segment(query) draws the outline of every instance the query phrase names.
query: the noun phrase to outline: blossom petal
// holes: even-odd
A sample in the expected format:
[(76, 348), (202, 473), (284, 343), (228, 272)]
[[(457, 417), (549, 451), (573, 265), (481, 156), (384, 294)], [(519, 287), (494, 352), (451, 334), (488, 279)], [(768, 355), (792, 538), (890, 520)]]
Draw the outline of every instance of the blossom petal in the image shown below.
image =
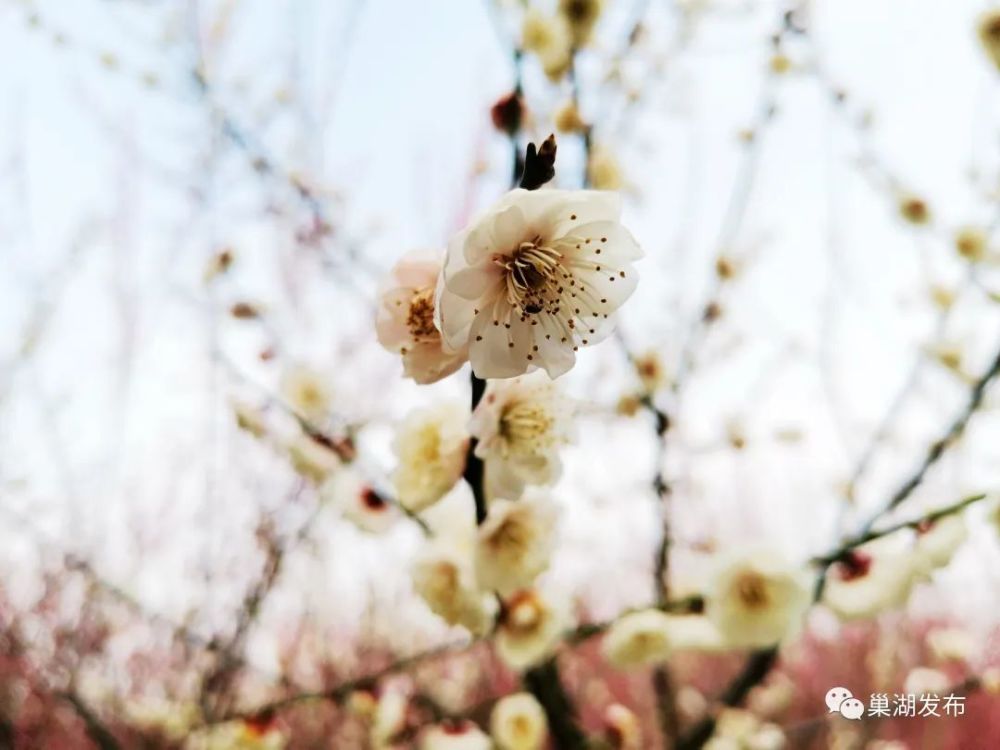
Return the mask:
[(474, 301), (479, 299), (489, 291), (491, 287), (495, 287), (502, 283), (502, 270), (499, 266), (489, 263), (484, 263), (478, 265), (466, 267), (449, 276), (447, 280), (447, 290), (467, 300)]
[(514, 377), (527, 371), (532, 338), (529, 324), (512, 314), (511, 308), (502, 297), (498, 297), (488, 310), (482, 310), (475, 318), (470, 329), (469, 342), (469, 355), (473, 370), (477, 376), (484, 379)]
[(614, 221), (595, 221), (573, 226), (558, 240), (560, 250), (569, 253), (578, 258), (608, 263), (623, 263), (641, 258), (644, 254), (632, 234), (622, 225)]

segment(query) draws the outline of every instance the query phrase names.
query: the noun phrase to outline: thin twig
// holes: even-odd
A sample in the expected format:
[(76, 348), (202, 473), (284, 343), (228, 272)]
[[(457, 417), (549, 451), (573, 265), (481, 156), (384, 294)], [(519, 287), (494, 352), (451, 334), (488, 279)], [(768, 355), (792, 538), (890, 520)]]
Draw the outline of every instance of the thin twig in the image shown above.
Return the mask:
[(100, 750), (120, 750), (121, 746), (116, 738), (97, 716), (75, 692), (64, 692), (58, 695), (69, 703), (84, 724), (87, 735)]

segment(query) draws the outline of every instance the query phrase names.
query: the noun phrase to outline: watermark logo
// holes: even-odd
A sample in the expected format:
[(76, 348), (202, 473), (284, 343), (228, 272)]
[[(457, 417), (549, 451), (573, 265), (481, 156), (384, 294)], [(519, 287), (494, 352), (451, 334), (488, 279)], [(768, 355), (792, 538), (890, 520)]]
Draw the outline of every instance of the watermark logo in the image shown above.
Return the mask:
[(838, 712), (846, 718), (854, 720), (860, 719), (865, 713), (865, 706), (863, 702), (853, 696), (852, 692), (846, 688), (842, 687), (834, 687), (829, 690), (825, 697), (825, 701), (830, 713), (834, 713)]
[(947, 716), (956, 717), (964, 715), (965, 709), (965, 696), (952, 693), (942, 696), (935, 693), (901, 694), (875, 693), (871, 694), (867, 705), (861, 700), (854, 697), (851, 691), (843, 687), (833, 687), (826, 693), (825, 701), (830, 713), (838, 713), (850, 720), (859, 720), (865, 716), (879, 718), (905, 717), (914, 718), (921, 717), (926, 718)]

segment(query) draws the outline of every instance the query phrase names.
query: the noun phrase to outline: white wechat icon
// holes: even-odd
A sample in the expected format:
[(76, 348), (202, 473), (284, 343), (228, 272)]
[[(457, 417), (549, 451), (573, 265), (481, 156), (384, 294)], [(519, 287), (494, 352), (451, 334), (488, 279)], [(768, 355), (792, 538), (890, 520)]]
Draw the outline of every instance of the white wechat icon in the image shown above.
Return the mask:
[(865, 705), (861, 700), (852, 697), (847, 699), (842, 702), (839, 709), (842, 716), (851, 720), (860, 720), (865, 712)]
[(851, 691), (842, 687), (834, 687), (829, 690), (825, 697), (825, 701), (830, 713), (840, 712), (841, 705), (845, 700), (853, 697)]

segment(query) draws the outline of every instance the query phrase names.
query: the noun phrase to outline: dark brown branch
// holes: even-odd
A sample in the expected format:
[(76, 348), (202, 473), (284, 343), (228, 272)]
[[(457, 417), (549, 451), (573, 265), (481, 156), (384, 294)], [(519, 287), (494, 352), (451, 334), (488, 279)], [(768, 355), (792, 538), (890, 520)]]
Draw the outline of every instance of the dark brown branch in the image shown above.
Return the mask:
[(545, 711), (554, 743), (556, 750), (576, 750), (588, 747), (586, 737), (577, 724), (576, 708), (563, 687), (555, 657), (527, 671), (524, 676), (525, 687), (538, 699)]
[[(473, 493), (476, 513), (476, 522), (479, 526), (487, 519), (487, 504), (485, 492), (485, 475), (483, 461), (474, 453), (478, 442), (474, 437), (469, 440), (464, 477)], [(471, 410), (475, 411), (485, 391), (486, 381), (471, 373)]]
[(922, 482), (928, 471), (936, 464), (949, 448), (960, 439), (973, 415), (980, 409), (988, 387), (1000, 373), (1000, 350), (998, 350), (989, 368), (973, 383), (967, 402), (962, 410), (952, 422), (941, 437), (931, 444), (915, 472), (895, 492), (884, 507), (871, 517), (862, 528), (862, 532), (868, 532), (887, 513), (902, 504)]
[(120, 750), (121, 746), (118, 741), (92, 710), (74, 692), (65, 692), (60, 695), (66, 702), (70, 704), (83, 723), (88, 736), (100, 750)]
[[(778, 651), (776, 647), (756, 652), (751, 656), (742, 670), (721, 695), (719, 701), (723, 705), (732, 707), (739, 705), (745, 700), (751, 689), (765, 678), (777, 661)], [(702, 747), (711, 737), (715, 730), (717, 719), (713, 716), (707, 716), (682, 735), (675, 746), (675, 750), (695, 750)]]
[(842, 559), (852, 550), (862, 545), (904, 529), (916, 529), (928, 526), (943, 518), (961, 511), (969, 506), (986, 498), (986, 494), (976, 494), (939, 509), (927, 513), (917, 518), (897, 523), (878, 530), (867, 530), (856, 536), (846, 541), (832, 553), (813, 559), (817, 565), (828, 566)]

